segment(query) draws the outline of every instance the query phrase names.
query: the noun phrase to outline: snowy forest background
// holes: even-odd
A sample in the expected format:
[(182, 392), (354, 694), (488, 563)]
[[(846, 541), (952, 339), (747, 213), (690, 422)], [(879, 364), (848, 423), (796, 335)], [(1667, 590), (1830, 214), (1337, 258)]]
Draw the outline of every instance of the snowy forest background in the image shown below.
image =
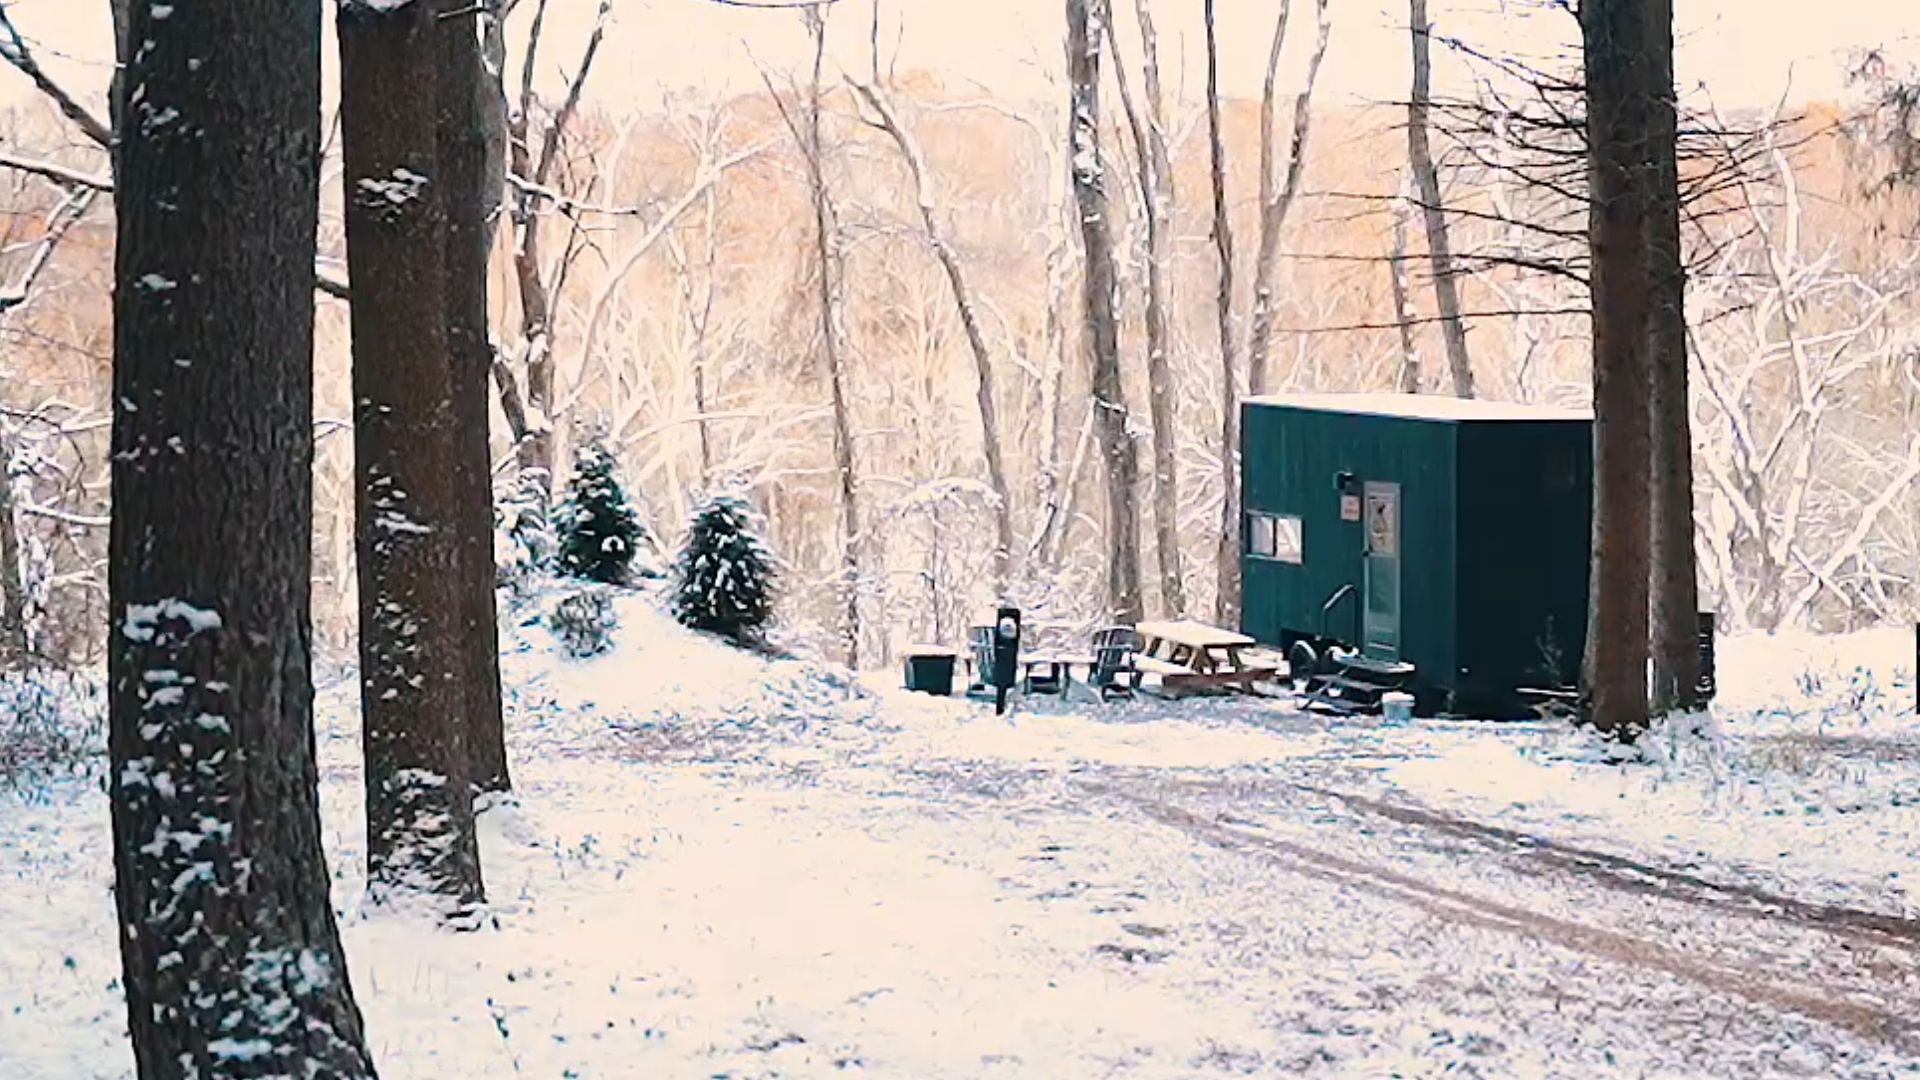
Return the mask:
[[(1046, 66), (1047, 94), (1008, 94), (893, 65), (887, 36), (865, 6), (840, 6), (805, 32), (870, 44), (868, 66), (768, 67), (758, 92), (676, 93), (614, 107), (583, 92), (610, 62), (596, 50), (611, 4), (584, 35), (535, 30), (544, 0), (520, 0), (493, 46), (507, 126), (496, 160), (504, 194), (489, 283), (498, 364), (492, 431), (497, 495), (508, 503), (524, 492), (515, 436), (550, 425), (559, 486), (584, 435), (603, 430), (646, 523), (671, 551), (704, 491), (738, 488), (764, 513), (785, 573), (779, 613), (789, 635), (840, 655), (852, 588), (861, 662), (881, 665), (910, 640), (956, 641), (1001, 587), (994, 557), (1002, 496), (1013, 541), (1004, 589), (1043, 617), (1084, 624), (1103, 617), (1109, 542), (1079, 298), (1082, 258), (1070, 184), (1064, 64)], [(1897, 109), (1903, 67), (1860, 55), (1851, 100), (1720, 111), (1709, 86), (1690, 92), (1688, 256), (1702, 602), (1729, 629), (1850, 629), (1919, 617), (1914, 364), (1920, 345), (1920, 218), (1911, 192), (1888, 184), (1890, 136), (1914, 123)], [(105, 618), (112, 224), (105, 155), (58, 100), (104, 101), (106, 83), (58, 87), (0, 115), (0, 453), (9, 464), (0, 509), (0, 583), (35, 655), (66, 665), (98, 659)], [(1271, 243), (1272, 332), (1262, 391), (1453, 390), (1397, 87), (1367, 107), (1310, 98), (1317, 43), (1341, 35), (1341, 6), (1295, 0), (1271, 101), (1229, 96), (1220, 105), (1234, 255), (1235, 394), (1246, 393), (1262, 247), (1263, 111), (1274, 193), (1297, 192)], [(1146, 610), (1214, 615), (1221, 534), (1223, 390), (1204, 72), (1148, 72), (1135, 5), (1116, 5), (1117, 60), (1103, 70), (1102, 162), (1118, 259), (1120, 357), (1140, 476), (1136, 489)], [(1529, 89), (1578, 72), (1577, 25), (1561, 12), (1561, 56), (1521, 60), (1436, 32), (1435, 61), (1469, 77), (1470, 95), (1436, 95), (1432, 134), (1477, 394), (1496, 399), (1583, 405), (1590, 394), (1582, 206), (1555, 184), (1554, 95)], [(315, 644), (324, 657), (349, 659), (355, 638), (348, 309), (322, 292), (316, 349)], [(1169, 163), (1165, 371), (1149, 356), (1147, 290), (1153, 261), (1139, 155), (1141, 137)], [(329, 99), (320, 245), (322, 277), (344, 271), (337, 134)], [(848, 552), (834, 436), (834, 366), (840, 367), (859, 527)], [(991, 376), (1000, 469), (986, 465), (978, 361), (954, 293), (961, 276)], [(32, 9), (10, 6), (0, 56), (32, 73)], [(816, 233), (806, 118), (817, 100), (827, 242)], [(1172, 465), (1168, 515), (1153, 460), (1162, 440)]]

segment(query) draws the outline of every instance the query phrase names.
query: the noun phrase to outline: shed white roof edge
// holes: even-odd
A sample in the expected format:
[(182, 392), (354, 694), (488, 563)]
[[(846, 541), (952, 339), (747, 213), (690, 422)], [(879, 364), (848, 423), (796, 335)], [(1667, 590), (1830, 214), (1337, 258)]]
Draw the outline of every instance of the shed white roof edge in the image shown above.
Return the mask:
[(1592, 421), (1592, 413), (1587, 410), (1534, 404), (1465, 399), (1441, 395), (1389, 393), (1314, 393), (1257, 396), (1246, 399), (1248, 404), (1277, 406), (1320, 411), (1358, 413), (1412, 419), (1453, 422), (1470, 421)]

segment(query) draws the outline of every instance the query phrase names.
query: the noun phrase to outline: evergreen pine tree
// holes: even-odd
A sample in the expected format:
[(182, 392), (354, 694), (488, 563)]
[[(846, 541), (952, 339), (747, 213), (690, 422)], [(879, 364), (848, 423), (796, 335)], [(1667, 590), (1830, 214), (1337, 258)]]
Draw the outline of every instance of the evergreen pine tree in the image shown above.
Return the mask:
[(579, 449), (567, 499), (558, 513), (559, 547), (558, 569), (569, 576), (605, 583), (624, 582), (637, 552), (650, 538), (615, 475), (613, 458), (599, 440), (589, 440)]
[(495, 511), (495, 563), (499, 583), (513, 588), (517, 593), (524, 590), (539, 574), (551, 568), (558, 543), (554, 532), (544, 487), (533, 473), (524, 471), (498, 499)]
[(676, 568), (673, 614), (685, 626), (722, 635), (742, 644), (759, 642), (772, 619), (774, 587), (777, 571), (773, 557), (756, 531), (756, 522), (750, 507), (738, 497), (722, 495), (709, 498), (696, 513)]

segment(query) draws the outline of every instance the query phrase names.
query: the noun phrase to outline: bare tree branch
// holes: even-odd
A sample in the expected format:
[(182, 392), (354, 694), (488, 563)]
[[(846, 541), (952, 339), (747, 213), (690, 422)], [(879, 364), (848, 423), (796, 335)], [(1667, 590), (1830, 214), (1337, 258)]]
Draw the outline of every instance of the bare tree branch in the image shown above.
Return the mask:
[(114, 132), (47, 75), (39, 65), (28, 44), (13, 22), (4, 0), (0, 0), (0, 58), (29, 78), (40, 92), (54, 103), (61, 113), (74, 123), (87, 138), (103, 149), (111, 150), (115, 142)]
[(89, 173), (53, 162), (21, 156), (0, 151), (0, 167), (39, 176), (65, 187), (83, 187), (99, 192), (111, 192), (114, 186), (109, 178)]

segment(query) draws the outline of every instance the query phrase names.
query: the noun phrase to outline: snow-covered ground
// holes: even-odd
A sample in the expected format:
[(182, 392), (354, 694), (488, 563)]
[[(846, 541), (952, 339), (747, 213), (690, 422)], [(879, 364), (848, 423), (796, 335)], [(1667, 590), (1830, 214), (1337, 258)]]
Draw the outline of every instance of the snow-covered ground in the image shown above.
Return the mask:
[[(978, 703), (907, 695), (888, 672), (853, 681), (825, 664), (750, 656), (678, 629), (647, 595), (622, 598), (619, 647), (594, 661), (564, 661), (532, 608), (513, 621), (506, 670), (517, 799), (484, 813), (482, 844), (493, 919), (476, 932), (449, 932), (363, 905), (361, 796), (353, 683), (332, 682), (321, 697), (322, 815), (354, 984), (383, 1077), (718, 1077), (1699, 1076), (1920, 1076), (1920, 824), (1920, 731), (1914, 726), (1910, 635), (1726, 642), (1714, 715), (1648, 741), (1641, 759), (1622, 763), (1563, 726), (1421, 722), (1399, 727), (1302, 715), (1281, 701), (1023, 702), (1007, 720)], [(129, 1077), (111, 907), (107, 808), (97, 786), (68, 780), (0, 798), (0, 1079)]]

